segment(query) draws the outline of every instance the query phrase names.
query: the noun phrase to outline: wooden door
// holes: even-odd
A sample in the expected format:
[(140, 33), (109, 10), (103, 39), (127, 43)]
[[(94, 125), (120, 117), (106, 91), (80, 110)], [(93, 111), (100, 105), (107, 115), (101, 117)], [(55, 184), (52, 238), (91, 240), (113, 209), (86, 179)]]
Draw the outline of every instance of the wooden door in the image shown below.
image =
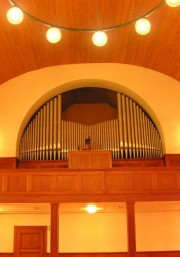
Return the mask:
[(47, 232), (47, 227), (43, 226), (15, 226), (14, 229), (14, 256), (17, 257), (44, 257), (46, 252)]

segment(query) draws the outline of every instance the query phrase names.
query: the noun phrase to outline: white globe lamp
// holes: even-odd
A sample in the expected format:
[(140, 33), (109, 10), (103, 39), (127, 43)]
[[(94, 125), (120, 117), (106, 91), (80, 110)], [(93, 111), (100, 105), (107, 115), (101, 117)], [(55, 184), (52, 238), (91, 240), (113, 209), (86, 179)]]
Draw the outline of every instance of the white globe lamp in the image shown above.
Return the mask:
[(166, 4), (171, 7), (178, 7), (180, 4), (180, 0), (166, 0)]
[(137, 33), (141, 35), (145, 35), (149, 33), (151, 29), (151, 23), (149, 22), (150, 21), (144, 18), (140, 19), (135, 23), (135, 29)]
[(19, 24), (23, 21), (23, 17), (24, 17), (23, 13), (21, 9), (17, 7), (13, 7), (9, 9), (7, 13), (7, 18), (10, 23), (14, 25), (18, 25)]
[(57, 28), (52, 27), (48, 29), (46, 33), (46, 36), (47, 40), (51, 43), (56, 43), (60, 41), (61, 39), (61, 31)]
[(107, 36), (105, 32), (101, 31), (98, 31), (94, 33), (92, 37), (92, 40), (94, 44), (95, 45), (99, 47), (100, 47), (104, 46), (107, 42)]

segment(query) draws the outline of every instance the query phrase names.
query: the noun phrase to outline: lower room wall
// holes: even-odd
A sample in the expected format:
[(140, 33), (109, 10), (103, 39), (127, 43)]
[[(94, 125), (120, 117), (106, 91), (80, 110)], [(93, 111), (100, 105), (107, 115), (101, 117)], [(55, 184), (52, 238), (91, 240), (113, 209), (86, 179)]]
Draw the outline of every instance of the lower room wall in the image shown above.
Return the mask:
[[(11, 213), (13, 214), (0, 214), (0, 253), (4, 253), (3, 257), (5, 257), (5, 253), (13, 253), (14, 249), (13, 250), (14, 238), (14, 226), (49, 226), (50, 222), (50, 215), (48, 214), (15, 214)], [(49, 241), (50, 233), (48, 229), (47, 234), (47, 251), (49, 251)]]
[[(59, 215), (59, 253), (61, 253), (61, 257), (91, 257), (92, 254), (95, 257), (123, 257), (127, 256), (127, 240), (126, 217), (126, 213), (99, 213), (95, 214), (79, 213), (64, 213)], [(164, 212), (136, 212), (136, 231), (137, 257), (180, 257), (180, 212), (178, 211)], [(13, 257), (14, 226), (47, 226), (47, 257), (49, 257), (50, 247), (50, 213), (40, 214), (10, 214), (0, 213), (0, 257)]]
[[(95, 214), (79, 213), (74, 213), (70, 214), (59, 214), (59, 253), (66, 253), (101, 252), (127, 252), (127, 242), (126, 219), (126, 213), (99, 213)], [(47, 252), (50, 252), (50, 214), (0, 214), (0, 253), (13, 253), (14, 233), (14, 226), (47, 226)]]
[(170, 250), (179, 251), (180, 249), (180, 212), (178, 211), (168, 212), (167, 211), (161, 212), (136, 213), (136, 248), (138, 252), (151, 251), (172, 251)]

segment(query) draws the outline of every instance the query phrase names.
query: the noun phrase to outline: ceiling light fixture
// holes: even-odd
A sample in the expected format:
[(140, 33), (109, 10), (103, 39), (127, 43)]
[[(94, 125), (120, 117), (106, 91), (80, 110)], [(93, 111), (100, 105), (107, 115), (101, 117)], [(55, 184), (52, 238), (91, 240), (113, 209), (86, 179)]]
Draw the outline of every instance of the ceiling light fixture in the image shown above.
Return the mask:
[(149, 33), (151, 29), (151, 23), (149, 22), (150, 21), (144, 18), (141, 18), (143, 19), (138, 19), (140, 20), (136, 21), (135, 25), (135, 29), (137, 33), (141, 35), (145, 35)]
[(95, 45), (100, 47), (103, 46), (107, 43), (107, 36), (105, 32), (103, 31), (98, 31), (94, 33), (92, 37), (92, 40)]
[[(168, 6), (172, 7), (176, 7), (180, 5), (180, 0), (163, 0), (153, 8), (149, 11), (140, 17), (123, 23), (112, 26), (106, 27), (101, 27), (99, 23), (98, 28), (83, 28), (67, 27), (55, 24), (53, 24), (38, 18), (32, 15), (26, 11), (21, 8), (20, 7), (16, 2), (15, 0), (9, 0), (9, 1), (13, 6), (7, 13), (7, 18), (10, 23), (14, 24), (18, 24), (22, 22), (23, 18), (24, 14), (25, 15), (34, 20), (48, 27), (48, 29), (46, 33), (46, 37), (48, 41), (52, 43), (56, 43), (60, 41), (61, 39), (61, 30), (67, 31), (82, 32), (93, 32), (92, 40), (95, 45), (100, 47), (105, 45), (107, 42), (107, 36), (105, 32), (108, 31), (117, 29), (134, 24), (135, 24), (135, 29), (137, 33), (141, 35), (145, 35), (149, 33), (151, 29), (151, 25), (149, 20), (146, 19), (155, 12), (162, 6), (166, 3)], [(97, 1), (97, 13), (99, 19), (99, 4)], [(100, 23), (100, 20), (97, 21)]]
[(20, 8), (13, 6), (15, 7), (10, 8), (7, 13), (7, 18), (10, 23), (14, 25), (16, 25), (20, 24), (23, 20), (24, 15), (23, 14), (22, 10)]
[(180, 4), (180, 0), (167, 0), (165, 1), (168, 6), (173, 7), (178, 7)]
[(52, 43), (56, 43), (60, 41), (61, 39), (61, 31), (57, 28), (51, 27), (47, 30), (46, 35), (46, 37), (49, 42)]
[(102, 210), (102, 208), (98, 207), (96, 206), (98, 205), (92, 204), (86, 204), (88, 205), (84, 208), (81, 209), (84, 210), (89, 213), (91, 214), (95, 213), (100, 210)]

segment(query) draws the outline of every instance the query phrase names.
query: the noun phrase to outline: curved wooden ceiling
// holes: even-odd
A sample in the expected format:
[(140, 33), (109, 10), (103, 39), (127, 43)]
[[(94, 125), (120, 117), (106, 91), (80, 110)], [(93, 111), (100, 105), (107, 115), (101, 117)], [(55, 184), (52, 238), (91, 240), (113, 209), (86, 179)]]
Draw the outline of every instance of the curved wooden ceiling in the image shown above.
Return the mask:
[[(180, 7), (174, 8), (170, 8), (165, 4), (149, 17), (152, 24), (152, 29), (149, 35), (143, 36), (138, 35), (134, 29), (134, 25), (127, 26), (120, 29), (112, 30), (107, 32), (108, 38), (108, 42), (106, 46), (100, 48), (93, 45), (91, 40), (92, 32), (76, 32), (62, 31), (62, 38), (60, 42), (56, 44), (51, 44), (46, 40), (45, 35), (47, 27), (33, 20), (26, 16), (21, 24), (16, 26), (9, 24), (6, 18), (6, 14), (11, 5), (8, 0), (1, 0), (0, 17), (0, 36), (1, 40), (0, 51), (0, 84), (12, 78), (29, 71), (55, 65), (85, 63), (122, 63), (141, 66), (158, 71), (180, 80)], [(14, 0), (22, 8), (26, 11), (35, 16), (46, 21), (64, 26), (85, 28), (110, 26), (125, 22), (141, 16), (147, 12), (160, 2), (159, 0), (143, 1), (145, 0), (99, 0), (99, 6), (97, 14), (97, 0), (38, 0), (34, 1), (30, 0)]]

